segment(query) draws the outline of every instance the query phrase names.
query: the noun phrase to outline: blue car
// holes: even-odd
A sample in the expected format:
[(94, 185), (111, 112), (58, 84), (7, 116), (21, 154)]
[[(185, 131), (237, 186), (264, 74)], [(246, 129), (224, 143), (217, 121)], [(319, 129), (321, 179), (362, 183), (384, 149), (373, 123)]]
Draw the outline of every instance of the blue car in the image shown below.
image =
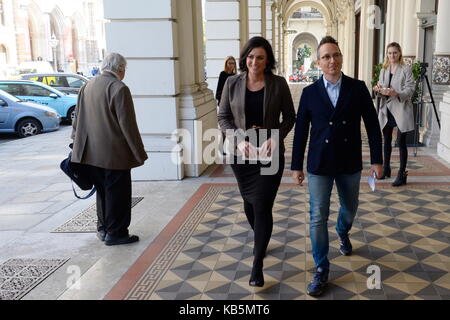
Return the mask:
[(30, 102), (26, 102), (1, 90), (0, 91), (0, 132), (16, 132), (21, 137), (33, 136), (43, 132), (53, 131), (59, 128), (61, 119), (57, 112), (53, 108)]
[(75, 116), (75, 108), (77, 101), (77, 95), (70, 94), (66, 94), (40, 82), (18, 80), (12, 81), (0, 81), (0, 90), (2, 90), (25, 101), (34, 102), (43, 105), (49, 106), (57, 111), (60, 117), (71, 122)]

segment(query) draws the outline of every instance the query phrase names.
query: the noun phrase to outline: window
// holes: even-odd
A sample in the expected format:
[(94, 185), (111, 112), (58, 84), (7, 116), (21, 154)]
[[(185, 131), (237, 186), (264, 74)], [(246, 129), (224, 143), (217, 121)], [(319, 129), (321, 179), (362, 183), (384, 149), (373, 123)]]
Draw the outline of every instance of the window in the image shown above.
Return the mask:
[(80, 88), (86, 83), (81, 79), (80, 79), (73, 77), (67, 77), (68, 86), (72, 88)]
[(66, 80), (65, 77), (60, 77), (48, 76), (44, 78), (44, 83), (53, 87), (67, 87), (68, 85)]
[(53, 92), (41, 87), (32, 85), (24, 85), (24, 91), (26, 96), (41, 96), (46, 97), (50, 96)]
[(21, 85), (13, 84), (0, 84), (0, 90), (2, 90), (12, 95), (17, 96), (24, 95), (24, 91), (22, 86)]

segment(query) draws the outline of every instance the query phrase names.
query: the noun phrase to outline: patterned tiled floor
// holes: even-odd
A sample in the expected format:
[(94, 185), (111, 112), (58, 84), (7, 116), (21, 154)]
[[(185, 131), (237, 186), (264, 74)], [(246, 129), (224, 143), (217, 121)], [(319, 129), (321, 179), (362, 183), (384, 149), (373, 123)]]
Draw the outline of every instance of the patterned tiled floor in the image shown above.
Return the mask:
[[(314, 299), (306, 294), (306, 287), (311, 279), (314, 266), (309, 235), (309, 195), (306, 188), (283, 183), (280, 188), (273, 211), (274, 221), (273, 233), (264, 263), (265, 286), (261, 288), (249, 287), (248, 283), (253, 257), (253, 234), (246, 220), (237, 186), (233, 184), (222, 184), (224, 178), (234, 177), (228, 166), (219, 166), (209, 177), (218, 183), (202, 185), (199, 189), (104, 299), (155, 300), (183, 299), (208, 300), (237, 299), (254, 300), (267, 299), (292, 300), (307, 300)], [(350, 235), (354, 249), (353, 256), (345, 257), (338, 252), (339, 246), (335, 228), (338, 205), (335, 189), (333, 193), (329, 225), (331, 270), (329, 288), (320, 299), (337, 300), (357, 300), (450, 299), (450, 169), (441, 163), (424, 148), (419, 148), (419, 157), (413, 157), (411, 149), (408, 165), (411, 178), (406, 186), (399, 188), (390, 187), (393, 178), (378, 183), (376, 192), (370, 191), (364, 178), (361, 182), (360, 206)], [(293, 131), (286, 138), (287, 153), (285, 177), (289, 176)], [(363, 130), (363, 155), (365, 170), (369, 169), (369, 151), (365, 130)], [(392, 161), (393, 175), (398, 169), (398, 150), (394, 148)], [(291, 86), (296, 107), (300, 96), (301, 86)], [(369, 289), (378, 269), (381, 283), (379, 288)]]
[[(93, 204), (82, 212), (59, 227), (52, 232), (56, 233), (89, 233), (97, 231), (97, 221), (96, 204)], [(132, 197), (132, 208), (140, 202), (144, 197)]]
[[(236, 186), (208, 186), (204, 188), (203, 195), (180, 226), (174, 230), (170, 241), (136, 281), (124, 298), (129, 299), (313, 299), (304, 293), (312, 275), (313, 263), (309, 238), (308, 195), (304, 188), (281, 186), (274, 209), (274, 229), (264, 266), (266, 285), (262, 288), (252, 288), (247, 285), (252, 262), (253, 235), (243, 214), (242, 201)], [(329, 291), (320, 299), (450, 299), (450, 198), (450, 187), (438, 187), (398, 189), (386, 188), (372, 192), (367, 188), (362, 188), (360, 208), (351, 235), (355, 253), (349, 257), (341, 256), (338, 250), (338, 240), (334, 229), (338, 205), (335, 193), (332, 199), (332, 213), (329, 220), (331, 273)], [(367, 270), (371, 266), (378, 266), (381, 272), (381, 289), (368, 290), (367, 281), (370, 275)]]
[(19, 300), (26, 294), (44, 280), (61, 266), (69, 260), (67, 259), (11, 259), (0, 265), (0, 300)]

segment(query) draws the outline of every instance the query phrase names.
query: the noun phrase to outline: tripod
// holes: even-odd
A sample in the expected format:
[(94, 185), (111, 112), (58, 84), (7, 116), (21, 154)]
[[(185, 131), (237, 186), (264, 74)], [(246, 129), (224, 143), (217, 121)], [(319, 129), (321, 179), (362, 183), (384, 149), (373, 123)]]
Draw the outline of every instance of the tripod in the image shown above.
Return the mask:
[(427, 74), (427, 67), (430, 65), (427, 63), (420, 63), (420, 75), (416, 83), (415, 93), (420, 87), (420, 97), (417, 103), (416, 118), (416, 123), (414, 133), (414, 156), (417, 157), (418, 147), (419, 141), (419, 127), (422, 126), (422, 107), (425, 103), (423, 98), (424, 90), (424, 80), (426, 80), (427, 89), (430, 95), (431, 100), (439, 128), (441, 128), (440, 122), (435, 103), (431, 88)]

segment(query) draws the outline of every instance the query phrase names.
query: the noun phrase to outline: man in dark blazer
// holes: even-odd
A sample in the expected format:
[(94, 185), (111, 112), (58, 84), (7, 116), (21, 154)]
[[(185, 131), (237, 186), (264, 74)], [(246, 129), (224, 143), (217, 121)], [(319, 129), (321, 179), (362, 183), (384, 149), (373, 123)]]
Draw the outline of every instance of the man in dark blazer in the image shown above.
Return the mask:
[(303, 90), (297, 117), (293, 147), (292, 170), (294, 183), (301, 186), (305, 177), (303, 171), (304, 155), (309, 134), (310, 136), (307, 168), (308, 172), (308, 184), (310, 195), (310, 233), (316, 270), (314, 277), (307, 289), (308, 294), (315, 296), (321, 295), (328, 281), (329, 267), (328, 253), (329, 249), (329, 242), (327, 224), (329, 213), (331, 191), (335, 180), (340, 200), (340, 208), (336, 228), (340, 241), (340, 252), (344, 255), (350, 255), (352, 251), (348, 233), (351, 228), (357, 211), (362, 167), (361, 117), (364, 122), (369, 140), (372, 167), (369, 174), (380, 178), (382, 174), (382, 138), (377, 116), (371, 97), (364, 82), (346, 76), (341, 72), (343, 57), (336, 40), (331, 37), (324, 37), (318, 48), (318, 64), (325, 74), (316, 82)]
[(73, 125), (72, 139), (74, 139), (72, 162), (87, 164), (97, 190), (97, 203), (98, 229), (97, 236), (108, 245), (117, 245), (135, 242), (140, 239), (134, 235), (129, 235), (128, 230), (131, 220), (131, 169), (142, 165), (148, 157), (143, 145), (136, 121), (135, 111), (131, 94), (129, 88), (121, 81), (125, 78), (126, 62), (124, 57), (116, 53), (111, 53), (105, 57), (101, 67), (102, 73), (88, 82), (80, 91), (76, 108), (76, 115)]

